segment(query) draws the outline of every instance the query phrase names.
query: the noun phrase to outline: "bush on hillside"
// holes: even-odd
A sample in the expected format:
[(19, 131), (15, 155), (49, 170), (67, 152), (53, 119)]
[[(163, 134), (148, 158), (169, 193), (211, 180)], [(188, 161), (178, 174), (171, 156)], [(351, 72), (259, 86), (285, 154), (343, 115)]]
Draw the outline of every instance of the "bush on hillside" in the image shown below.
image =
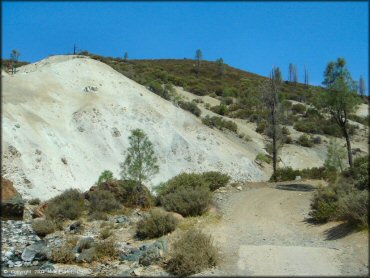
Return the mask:
[(299, 176), (300, 174), (299, 170), (294, 170), (290, 167), (287, 167), (283, 168), (279, 168), (275, 171), (277, 172), (271, 176), (270, 181), (288, 181), (295, 180), (296, 176)]
[(292, 112), (295, 114), (302, 114), (306, 112), (306, 108), (305, 105), (298, 103), (296, 104), (294, 104), (291, 108)]
[(201, 114), (201, 110), (198, 108), (197, 104), (193, 102), (179, 101), (178, 104), (181, 108), (190, 112), (196, 116), (199, 117)]
[(326, 187), (322, 187), (318, 188), (311, 202), (311, 210), (308, 215), (316, 222), (321, 223), (327, 222), (329, 220), (334, 219), (337, 211), (338, 205), (337, 203), (338, 199), (338, 195), (335, 188), (331, 186)]
[(367, 156), (361, 156), (363, 157), (359, 157), (354, 160), (354, 166), (352, 170), (352, 174), (355, 181), (355, 187), (360, 190), (364, 190), (365, 189), (369, 190), (369, 157)]
[(162, 195), (159, 197), (161, 205), (168, 211), (176, 212), (180, 214), (185, 217), (188, 216), (195, 216), (202, 215), (207, 209), (211, 202), (211, 193), (208, 187), (202, 186), (190, 187), (192, 186), (185, 186), (183, 187), (179, 187), (175, 190), (169, 193)]
[(257, 124), (256, 131), (257, 132), (261, 134), (264, 133), (264, 132), (266, 128), (266, 122), (262, 121), (263, 122), (260, 122)]
[(302, 135), (298, 138), (298, 143), (302, 146), (307, 147), (311, 147), (315, 144), (312, 141), (307, 135), (304, 134)]
[(209, 109), (215, 113), (220, 115), (223, 116), (228, 114), (228, 109), (226, 105), (222, 103), (219, 105), (213, 106)]
[(162, 211), (158, 209), (152, 209), (147, 217), (141, 220), (137, 223), (136, 232), (137, 236), (142, 239), (149, 238), (153, 238), (160, 237), (174, 231), (177, 225), (177, 220), (172, 214)]
[(105, 213), (110, 212), (119, 208), (120, 206), (119, 204), (112, 193), (106, 190), (97, 190), (99, 191), (94, 191), (89, 193), (89, 213), (91, 214), (95, 212), (100, 212)]
[(202, 271), (208, 268), (216, 266), (219, 261), (219, 256), (217, 248), (214, 245), (211, 237), (198, 230), (190, 230), (180, 236), (180, 238), (174, 243), (170, 254), (170, 258), (166, 266), (166, 270), (173, 275), (182, 276), (188, 276)]
[(236, 124), (233, 121), (227, 120), (222, 119), (222, 117), (214, 116), (211, 117), (207, 115), (206, 117), (202, 119), (203, 124), (204, 124), (212, 128), (215, 127), (221, 130), (222, 130), (226, 129), (231, 131), (237, 133), (238, 129)]
[(203, 172), (201, 175), (202, 177), (209, 186), (209, 188), (212, 192), (213, 191), (221, 187), (222, 187), (226, 186), (229, 181), (231, 177), (229, 175), (221, 173), (222, 172), (213, 171), (209, 171), (207, 172)]
[(52, 233), (56, 230), (56, 226), (54, 222), (50, 220), (44, 219), (36, 219), (32, 221), (31, 224), (33, 230), (37, 235), (41, 237), (45, 237), (48, 234)]
[(30, 200), (29, 199), (29, 204), (32, 205), (39, 205), (41, 202), (39, 198), (34, 198)]
[(369, 214), (368, 210), (369, 206), (369, 197), (367, 191), (353, 190), (350, 193), (340, 197), (338, 201), (337, 208), (337, 213), (336, 217), (338, 220), (342, 220), (354, 226), (357, 226), (361, 228), (364, 228), (368, 226), (368, 218)]
[(270, 157), (267, 155), (263, 153), (258, 153), (255, 159), (256, 160), (262, 162), (268, 163), (268, 164), (272, 163), (272, 161), (271, 157)]
[(46, 218), (52, 220), (60, 220), (67, 219), (74, 220), (80, 217), (84, 209), (84, 198), (82, 194), (76, 189), (68, 189), (59, 195), (49, 200), (48, 205), (45, 212)]

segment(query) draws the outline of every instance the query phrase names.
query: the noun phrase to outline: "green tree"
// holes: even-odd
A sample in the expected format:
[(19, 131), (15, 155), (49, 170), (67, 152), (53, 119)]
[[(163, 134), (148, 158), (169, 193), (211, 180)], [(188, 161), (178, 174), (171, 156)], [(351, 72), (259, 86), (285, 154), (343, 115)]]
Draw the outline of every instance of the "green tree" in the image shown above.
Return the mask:
[(216, 63), (218, 68), (218, 72), (220, 76), (224, 76), (225, 72), (225, 67), (224, 62), (222, 58), (220, 58), (216, 60)]
[(203, 54), (201, 49), (197, 49), (196, 52), (195, 58), (197, 62), (197, 74), (199, 73), (200, 69), (200, 65), (203, 58)]
[(344, 165), (343, 166), (343, 161), (346, 157), (346, 153), (345, 148), (344, 148), (334, 139), (335, 140), (330, 140), (327, 153), (327, 157), (324, 164), (325, 167), (331, 169), (329, 168), (334, 169), (338, 171), (343, 171)]
[(365, 96), (366, 90), (365, 80), (364, 80), (363, 76), (360, 76), (359, 85), (359, 92), (360, 96), (363, 96), (361, 97)]
[(353, 81), (350, 73), (346, 67), (346, 62), (344, 58), (338, 58), (337, 62), (329, 62), (325, 71), (323, 84), (327, 86), (327, 91), (323, 92), (317, 100), (317, 106), (318, 106), (330, 114), (340, 128), (346, 141), (349, 166), (353, 168), (353, 162), (351, 144), (349, 132), (348, 116), (355, 111), (356, 107), (360, 103), (360, 99), (357, 94), (357, 87), (355, 82)]
[(106, 170), (102, 172), (98, 179), (97, 184), (97, 185), (101, 185), (103, 183), (114, 179), (113, 174), (111, 171), (107, 170)]
[(14, 49), (13, 49), (10, 55), (11, 64), (11, 68), (12, 74), (15, 74), (16, 73), (16, 69), (18, 62), (19, 58), (21, 54), (18, 50)]
[(139, 129), (134, 129), (129, 137), (130, 146), (128, 149), (128, 153), (125, 160), (121, 165), (121, 174), (122, 178), (127, 179), (135, 180), (138, 186), (141, 186), (143, 181), (147, 180), (151, 177), (159, 172), (159, 167), (157, 163), (157, 158), (153, 149), (153, 145), (150, 141), (147, 136), (143, 131)]

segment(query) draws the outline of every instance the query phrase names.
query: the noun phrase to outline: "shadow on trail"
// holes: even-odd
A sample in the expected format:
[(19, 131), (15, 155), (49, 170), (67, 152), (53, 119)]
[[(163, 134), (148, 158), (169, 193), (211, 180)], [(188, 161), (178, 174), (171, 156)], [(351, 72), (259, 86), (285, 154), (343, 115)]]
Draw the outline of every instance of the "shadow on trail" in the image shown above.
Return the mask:
[(292, 191), (302, 191), (306, 192), (315, 190), (316, 189), (314, 186), (307, 184), (283, 184), (281, 185), (276, 185), (275, 187), (276, 189)]
[(325, 232), (324, 230), (325, 237), (326, 235), (326, 240), (334, 240), (342, 238), (354, 232), (356, 232), (355, 231), (354, 227), (346, 223), (342, 223), (338, 225), (328, 229)]

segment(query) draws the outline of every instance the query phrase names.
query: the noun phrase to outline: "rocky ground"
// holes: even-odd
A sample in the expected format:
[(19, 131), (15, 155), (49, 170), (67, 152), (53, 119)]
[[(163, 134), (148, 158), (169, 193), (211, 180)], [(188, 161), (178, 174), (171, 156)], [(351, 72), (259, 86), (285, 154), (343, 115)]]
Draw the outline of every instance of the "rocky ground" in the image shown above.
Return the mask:
[[(38, 276), (42, 275), (93, 276), (161, 276), (168, 275), (158, 263), (168, 251), (168, 243), (165, 237), (158, 239), (141, 241), (134, 237), (135, 223), (140, 220), (145, 213), (135, 209), (130, 216), (118, 215), (112, 216), (106, 221), (92, 221), (68, 222), (64, 230), (58, 231), (41, 238), (32, 230), (30, 218), (26, 216), (26, 220), (17, 221), (13, 220), (2, 221), (2, 244), (1, 263), (3, 276)], [(88, 241), (91, 245), (101, 240), (100, 235), (101, 228), (110, 226), (112, 234), (110, 238), (114, 240), (118, 255), (117, 259), (109, 259), (99, 262), (94, 262), (90, 250), (79, 248)], [(76, 262), (72, 264), (65, 264), (53, 263), (51, 255), (53, 248), (59, 247), (72, 238), (76, 241), (75, 251)]]

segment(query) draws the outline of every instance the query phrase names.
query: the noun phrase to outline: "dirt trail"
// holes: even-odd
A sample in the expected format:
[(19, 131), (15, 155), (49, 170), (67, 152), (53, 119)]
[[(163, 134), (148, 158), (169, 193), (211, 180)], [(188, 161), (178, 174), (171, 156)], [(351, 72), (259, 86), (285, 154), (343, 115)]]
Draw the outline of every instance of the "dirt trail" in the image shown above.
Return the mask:
[(251, 183), (244, 186), (242, 191), (232, 193), (219, 204), (223, 215), (220, 223), (206, 227), (206, 231), (212, 234), (216, 243), (221, 249), (223, 261), (214, 274), (221, 275), (240, 275), (244, 276), (265, 275), (296, 276), (309, 275), (368, 275), (368, 238), (366, 232), (350, 232), (340, 223), (331, 223), (323, 225), (312, 225), (304, 220), (308, 215), (310, 200), (314, 191), (296, 191), (277, 189), (275, 185), (264, 183)]

